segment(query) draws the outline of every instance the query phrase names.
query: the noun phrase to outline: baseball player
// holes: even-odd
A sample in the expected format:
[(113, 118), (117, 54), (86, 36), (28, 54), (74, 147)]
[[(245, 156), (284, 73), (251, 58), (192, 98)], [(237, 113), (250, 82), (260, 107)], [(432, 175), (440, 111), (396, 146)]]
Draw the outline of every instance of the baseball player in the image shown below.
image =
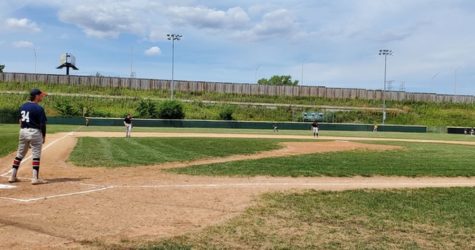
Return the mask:
[(313, 136), (318, 138), (319, 134), (319, 125), (317, 121), (314, 121), (312, 124)]
[(127, 138), (131, 137), (132, 123), (132, 118), (130, 114), (127, 114), (126, 118), (124, 119), (124, 123), (126, 130), (126, 136)]
[(47, 183), (47, 181), (40, 179), (39, 176), (40, 162), (42, 147), (45, 141), (46, 131), (46, 124), (47, 120), (44, 109), (39, 104), (47, 94), (38, 89), (32, 89), (30, 93), (30, 101), (21, 106), (19, 112), (19, 120), (20, 126), (18, 151), (16, 157), (13, 162), (12, 169), (12, 174), (9, 180), (10, 184), (18, 181), (17, 174), (21, 161), (26, 155), (31, 146), (32, 151), (32, 163), (33, 173), (32, 184), (34, 185)]
[(278, 125), (275, 123), (273, 123), (273, 130), (275, 133), (279, 132)]

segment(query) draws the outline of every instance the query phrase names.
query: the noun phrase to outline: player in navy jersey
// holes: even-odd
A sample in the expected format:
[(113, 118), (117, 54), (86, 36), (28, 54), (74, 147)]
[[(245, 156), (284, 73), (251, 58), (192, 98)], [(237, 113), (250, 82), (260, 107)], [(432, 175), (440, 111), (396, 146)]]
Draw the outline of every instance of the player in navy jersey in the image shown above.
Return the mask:
[(26, 155), (30, 146), (32, 150), (32, 161), (33, 173), (32, 184), (34, 185), (47, 183), (48, 182), (39, 178), (39, 174), (40, 162), (42, 147), (45, 141), (46, 131), (46, 124), (47, 120), (44, 109), (39, 104), (47, 94), (38, 89), (33, 89), (30, 93), (30, 101), (24, 104), (20, 107), (19, 114), (20, 131), (19, 136), (19, 144), (16, 157), (13, 162), (12, 170), (12, 174), (9, 180), (10, 184), (18, 181), (17, 174), (21, 162)]

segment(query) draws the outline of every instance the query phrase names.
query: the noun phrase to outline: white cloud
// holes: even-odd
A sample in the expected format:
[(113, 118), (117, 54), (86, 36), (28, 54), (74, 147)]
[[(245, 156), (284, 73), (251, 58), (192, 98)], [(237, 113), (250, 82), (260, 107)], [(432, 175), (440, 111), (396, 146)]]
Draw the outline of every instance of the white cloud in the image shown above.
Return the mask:
[[(244, 8), (245, 5), (226, 8), (218, 8), (197, 4), (193, 1), (186, 1), (178, 3), (174, 1), (166, 1), (138, 0), (133, 2), (106, 0), (99, 2), (91, 0), (85, 0), (78, 3), (42, 0), (46, 3), (55, 6), (58, 10), (59, 19), (63, 22), (78, 26), (87, 36), (107, 39), (116, 38), (123, 34), (133, 34), (152, 41), (163, 40), (168, 32), (195, 31), (204, 31), (206, 35), (212, 34), (233, 39), (260, 40), (274, 37), (278, 35), (287, 35), (298, 30), (300, 27), (293, 13), (283, 8), (268, 7), (259, 12), (252, 8)], [(248, 14), (252, 13), (253, 17)]]
[(146, 19), (148, 11), (144, 5), (140, 10), (140, 4), (134, 5), (124, 2), (119, 2), (107, 1), (94, 4), (90, 1), (84, 1), (84, 3), (78, 4), (73, 8), (66, 6), (60, 6), (59, 17), (61, 21), (75, 25), (82, 29), (86, 35), (99, 38), (117, 38), (120, 34), (125, 33), (143, 35), (146, 33), (147, 25)]
[(28, 41), (16, 41), (11, 44), (16, 48), (33, 48), (34, 46), (34, 44), (32, 42)]
[(201, 6), (173, 6), (169, 8), (169, 15), (175, 23), (182, 25), (190, 25), (199, 28), (212, 29), (235, 28), (241, 28), (246, 27), (249, 23), (250, 19), (247, 13), (242, 8), (238, 7), (229, 8), (227, 11), (213, 9)]
[(267, 13), (263, 16), (262, 20), (250, 30), (249, 30), (247, 35), (253, 37), (257, 40), (271, 37), (282, 36), (286, 37), (288, 39), (292, 39), (292, 35), (298, 31), (298, 25), (291, 13), (285, 9), (279, 9)]
[(145, 55), (150, 56), (156, 56), (161, 54), (161, 49), (159, 47), (155, 46), (153, 47), (152, 47), (148, 49), (144, 52)]
[(15, 18), (10, 18), (5, 21), (5, 23), (6, 27), (10, 29), (17, 29), (35, 32), (37, 32), (41, 31), (41, 30), (36, 23), (26, 18), (17, 19)]

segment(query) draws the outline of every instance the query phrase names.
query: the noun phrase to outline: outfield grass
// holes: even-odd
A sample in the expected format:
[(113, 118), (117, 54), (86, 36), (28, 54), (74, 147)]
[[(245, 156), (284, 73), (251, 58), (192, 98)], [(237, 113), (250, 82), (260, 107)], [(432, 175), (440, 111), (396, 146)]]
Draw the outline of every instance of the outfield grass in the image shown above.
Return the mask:
[[(15, 124), (0, 124), (0, 141), (3, 143), (0, 143), (0, 158), (16, 150), (18, 145), (18, 139), (19, 125)], [(49, 125), (47, 128), (47, 134), (61, 132), (67, 132), (75, 130), (79, 128), (79, 126), (67, 125)]]
[(120, 167), (158, 164), (167, 162), (186, 161), (211, 157), (220, 157), (237, 154), (249, 154), (261, 151), (265, 151), (279, 148), (277, 141), (269, 140), (245, 139), (184, 138), (95, 138), (85, 137), (79, 139), (77, 144), (69, 159), (75, 165), (87, 167)]
[(243, 214), (221, 225), (212, 226), (201, 232), (168, 239), (156, 243), (139, 246), (143, 249), (471, 249), (475, 248), (475, 194), (475, 188), (453, 188), (449, 189), (435, 189), (372, 191), (323, 192), (309, 191), (298, 193), (274, 193), (264, 195), (257, 205), (249, 209)]
[(400, 146), (404, 149), (380, 152), (359, 150), (346, 152), (337, 152), (265, 159), (228, 162), (222, 163), (166, 170), (174, 173), (194, 175), (227, 176), (373, 176), (377, 175), (392, 176), (475, 176), (475, 156), (474, 152), (475, 146), (454, 145), (419, 143), (377, 142), (383, 144)]

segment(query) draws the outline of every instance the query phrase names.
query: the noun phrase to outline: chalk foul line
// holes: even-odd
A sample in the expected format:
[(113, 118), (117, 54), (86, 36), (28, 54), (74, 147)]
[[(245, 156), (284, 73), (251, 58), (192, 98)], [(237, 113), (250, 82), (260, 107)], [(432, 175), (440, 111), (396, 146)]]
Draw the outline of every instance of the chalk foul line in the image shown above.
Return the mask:
[(0, 197), (0, 199), (26, 203), (38, 201), (64, 197), (79, 195), (91, 193), (95, 192), (99, 192), (105, 190), (113, 188), (113, 186), (104, 186), (106, 187), (102, 187), (88, 190), (75, 192), (59, 194), (55, 195), (45, 196), (30, 198), (22, 198), (4, 197)]
[(444, 182), (424, 183), (402, 182), (395, 183), (387, 182), (355, 183), (347, 183), (343, 182), (339, 183), (328, 183), (323, 182), (315, 183), (303, 183), (281, 182), (263, 182), (259, 183), (230, 183), (208, 184), (174, 184), (152, 185), (114, 185), (102, 186), (94, 184), (80, 183), (82, 185), (94, 187), (91, 189), (82, 191), (59, 194), (47, 196), (28, 198), (0, 197), (0, 199), (26, 203), (57, 198), (81, 195), (113, 189), (135, 189), (139, 188), (152, 189), (176, 189), (199, 188), (206, 188), (210, 189), (217, 188), (241, 188), (272, 187), (291, 187), (289, 188), (310, 187), (319, 188), (326, 187), (341, 187), (343, 188), (350, 187), (350, 189), (371, 188), (387, 189), (388, 188), (413, 188), (436, 187), (475, 187), (475, 182)]
[[(75, 135), (74, 134), (74, 132), (70, 132), (68, 133), (62, 137), (55, 140), (49, 143), (41, 149), (43, 150), (41, 151), (45, 151), (46, 150), (58, 142), (69, 136)], [(32, 157), (31, 152), (30, 155), (28, 157), (24, 158), (20, 164), (21, 167), (26, 161), (27, 161), (31, 159)], [(6, 172), (0, 175), (0, 177), (7, 177), (11, 174), (12, 170), (11, 169)]]

